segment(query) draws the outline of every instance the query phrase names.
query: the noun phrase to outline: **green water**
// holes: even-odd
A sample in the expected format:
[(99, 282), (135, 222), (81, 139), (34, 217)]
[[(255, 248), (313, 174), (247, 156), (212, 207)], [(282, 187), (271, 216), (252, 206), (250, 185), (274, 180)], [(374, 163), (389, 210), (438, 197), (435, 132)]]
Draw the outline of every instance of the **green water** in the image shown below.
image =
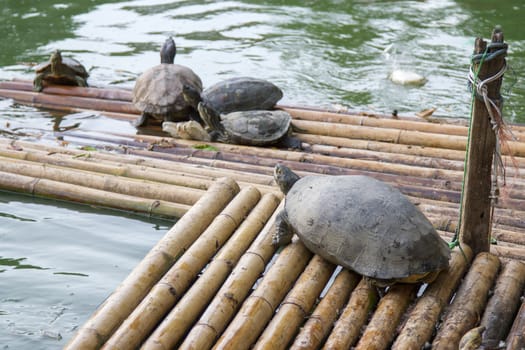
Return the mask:
[[(522, 26), (525, 4), (520, 0), (342, 1), (145, 1), (55, 1), (3, 0), (0, 12), (0, 30), (4, 34), (0, 46), (0, 80), (16, 78), (33, 79), (31, 65), (46, 59), (57, 48), (80, 60), (90, 71), (89, 83), (94, 86), (110, 85), (132, 87), (139, 73), (158, 62), (158, 48), (168, 35), (174, 36), (178, 47), (177, 62), (189, 66), (199, 74), (206, 86), (226, 78), (243, 75), (257, 76), (273, 81), (285, 91), (282, 103), (328, 107), (347, 107), (353, 110), (389, 113), (395, 109), (407, 115), (435, 106), (437, 115), (458, 118), (468, 118), (470, 99), (466, 79), (475, 36), (489, 37), (494, 25), (501, 24), (509, 47), (508, 60), (511, 68), (504, 77), (504, 115), (508, 120), (525, 123), (525, 88), (523, 83), (525, 36)], [(34, 200), (0, 192), (0, 345), (9, 349), (49, 349), (62, 347), (73, 333), (170, 226), (97, 210), (54, 202)], [(130, 124), (87, 113), (61, 115), (0, 99), (0, 135), (57, 143), (45, 134), (57, 129), (81, 127), (87, 130), (116, 130), (131, 133), (135, 130)], [(388, 80), (389, 72), (398, 68), (411, 70), (425, 76), (428, 82), (420, 87), (399, 86)]]

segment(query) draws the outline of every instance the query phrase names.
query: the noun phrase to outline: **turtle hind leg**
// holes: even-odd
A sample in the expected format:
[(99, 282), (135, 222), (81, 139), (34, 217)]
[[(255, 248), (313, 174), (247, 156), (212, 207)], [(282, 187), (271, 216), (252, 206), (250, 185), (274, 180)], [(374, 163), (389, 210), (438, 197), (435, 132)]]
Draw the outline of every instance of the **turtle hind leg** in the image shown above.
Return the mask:
[(143, 127), (147, 125), (150, 117), (151, 116), (147, 113), (143, 112), (140, 117), (136, 119), (133, 123), (133, 126), (138, 127)]
[(283, 246), (289, 244), (292, 240), (293, 235), (294, 231), (287, 219), (285, 211), (281, 210), (277, 215), (275, 221), (275, 230), (272, 236), (272, 245), (276, 247)]
[(87, 81), (83, 78), (79, 76), (75, 76), (76, 84), (81, 87), (88, 87)]

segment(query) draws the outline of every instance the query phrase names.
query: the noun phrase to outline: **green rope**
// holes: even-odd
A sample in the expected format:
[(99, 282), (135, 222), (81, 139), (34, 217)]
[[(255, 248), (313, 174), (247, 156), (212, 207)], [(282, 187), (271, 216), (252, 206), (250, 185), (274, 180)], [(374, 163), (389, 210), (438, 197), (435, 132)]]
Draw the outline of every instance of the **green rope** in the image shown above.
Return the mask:
[[(464, 171), (461, 186), (460, 204), (460, 208), (458, 224), (456, 228), (455, 233), (452, 240), (449, 244), (450, 250), (457, 246), (459, 247), (465, 257), (459, 241), (459, 231), (461, 227), (461, 223), (463, 210), (463, 205), (465, 185), (465, 181), (467, 169), (467, 162), (469, 154), (469, 149), (471, 138), (471, 127), (475, 101), (476, 95), (476, 87), (472, 85), (470, 116), (469, 115), (468, 132), (466, 150), (464, 161)], [(478, 82), (478, 76), (481, 68), (487, 56), (489, 47), (487, 47), (479, 60), (479, 65), (474, 77), (474, 82)], [(474, 58), (479, 59), (479, 54), (477, 55), (473, 55), (471, 59), (471, 64), (473, 64)]]

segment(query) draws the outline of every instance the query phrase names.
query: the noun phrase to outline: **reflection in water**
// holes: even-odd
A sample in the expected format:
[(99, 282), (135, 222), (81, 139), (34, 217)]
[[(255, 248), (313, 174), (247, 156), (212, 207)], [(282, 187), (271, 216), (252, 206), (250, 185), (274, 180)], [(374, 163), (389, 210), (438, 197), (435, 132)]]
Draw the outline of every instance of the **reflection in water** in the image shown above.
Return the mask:
[[(0, 256), (0, 266), (7, 266), (11, 267), (15, 269), (29, 269), (44, 270), (48, 269), (42, 267), (29, 264), (24, 264), (20, 262), (22, 262), (28, 258), (7, 258)], [(6, 270), (0, 270), (0, 272), (4, 272)]]

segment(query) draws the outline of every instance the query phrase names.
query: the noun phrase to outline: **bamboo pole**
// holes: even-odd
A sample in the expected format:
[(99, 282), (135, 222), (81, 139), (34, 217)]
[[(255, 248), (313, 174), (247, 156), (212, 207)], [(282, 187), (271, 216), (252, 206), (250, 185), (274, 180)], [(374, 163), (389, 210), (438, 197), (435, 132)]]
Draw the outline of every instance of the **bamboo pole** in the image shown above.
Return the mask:
[(355, 348), (356, 350), (375, 349), (387, 349), (395, 336), (395, 332), (403, 314), (411, 301), (415, 296), (417, 289), (420, 286), (416, 284), (397, 284), (389, 288), (387, 293), (380, 301), (371, 319), (358, 343)]
[(153, 286), (195, 239), (199, 236), (239, 190), (237, 184), (229, 179), (225, 178), (216, 182), (201, 198), (166, 234), (152, 249), (120, 285), (99, 307), (70, 340), (64, 349), (98, 349), (110, 336), (139, 303)]
[(285, 201), (281, 201), (280, 205), (266, 224), (248, 250), (243, 255), (214, 298), (204, 312), (197, 323), (190, 331), (183, 342), (178, 349), (192, 349), (201, 350), (210, 349), (220, 334), (221, 334), (245, 299), (254, 284), (263, 272), (274, 253), (275, 249), (271, 242), (274, 229), (274, 224), (276, 215), (283, 207)]
[(295, 241), (284, 248), (279, 255), (277, 259), (265, 275), (261, 282), (252, 294), (248, 297), (235, 317), (216, 343), (213, 349), (227, 349), (248, 348), (255, 342), (267, 323), (271, 318), (275, 310), (285, 295), (290, 289), (293, 283), (306, 266), (312, 255), (300, 241)]
[(201, 275), (177, 304), (148, 338), (141, 348), (146, 349), (162, 348), (167, 349), (174, 348), (202, 312), (226, 279), (242, 255), (269, 219), (279, 203), (279, 199), (271, 194), (266, 194), (260, 201), (226, 244), (217, 254)]
[(350, 295), (360, 280), (360, 276), (345, 269), (341, 269), (330, 288), (309, 317), (292, 344), (289, 350), (312, 350), (320, 348), (324, 339), (327, 337), (340, 312), (343, 308)]
[(352, 293), (347, 304), (324, 345), (323, 349), (328, 350), (338, 350), (349, 349), (357, 340), (361, 332), (361, 328), (365, 325), (369, 313), (376, 305), (378, 298), (377, 289), (373, 286), (363, 277)]
[(146, 199), (122, 194), (114, 193), (76, 185), (51, 180), (32, 177), (0, 171), (0, 189), (14, 192), (25, 193), (34, 196), (64, 200), (109, 208), (131, 211), (144, 214), (150, 216), (155, 216), (173, 218), (177, 218), (182, 216), (191, 208), (187, 205), (152, 199)]
[(92, 188), (100, 190), (144, 198), (155, 199), (188, 205), (192, 205), (202, 196), (205, 191), (197, 189), (188, 189), (187, 187), (165, 184), (161, 184), (143, 180), (128, 179), (120, 176), (99, 174), (98, 173), (81, 170), (72, 170), (68, 168), (33, 162), (16, 160), (0, 156), (0, 171), (8, 172), (38, 178), (45, 178), (51, 180)]
[(507, 349), (523, 349), (525, 346), (525, 301), (522, 303), (508, 336), (506, 340)]
[(472, 251), (468, 246), (464, 245), (462, 247), (463, 252), (456, 248), (452, 253), (449, 268), (445, 271), (441, 272), (435, 281), (427, 287), (422, 297), (420, 297), (414, 307), (411, 311), (392, 347), (392, 350), (418, 350), (424, 347), (425, 343), (429, 341), (434, 331), (440, 315), (445, 307), (448, 303), (453, 293), (459, 284), (472, 259)]
[(216, 252), (233, 233), (246, 216), (250, 212), (260, 199), (260, 193), (253, 187), (247, 187), (240, 192), (212, 222), (208, 227), (198, 238), (178, 259), (127, 318), (104, 345), (103, 349), (126, 349), (138, 347), (147, 337), (154, 328), (184, 294), (194, 280)]
[(288, 349), (290, 343), (307, 316), (309, 315), (314, 303), (324, 288), (333, 273), (335, 266), (317, 255), (315, 255), (305, 269), (296, 282), (292, 289), (281, 304), (278, 311), (258, 339), (253, 349), (259, 350)]
[(476, 257), (469, 271), (455, 296), (454, 300), (445, 316), (445, 318), (432, 344), (432, 349), (440, 350), (443, 349), (457, 349), (461, 338), (466, 332), (475, 327), (486, 303), (489, 291), (497, 275), (500, 264), (499, 258), (489, 253), (480, 253)]
[(521, 296), (525, 285), (525, 263), (514, 260), (509, 260), (503, 267), (503, 269), (496, 282), (493, 294), (488, 303), (479, 326), (485, 326), (485, 331), (483, 334), (483, 345), (487, 347), (497, 347), (501, 341), (505, 340), (512, 325), (515, 316), (518, 310)]
[[(463, 242), (470, 246), (475, 254), (485, 251), (489, 251), (490, 239), (490, 229), (492, 217), (491, 212), (491, 198), (493, 154), (496, 148), (496, 137), (485, 102), (478, 97), (473, 101), (474, 105), (471, 126), (472, 137), (468, 147), (468, 154), (465, 177), (465, 188), (459, 238)], [(505, 54), (484, 62), (473, 62), (473, 71), (478, 72), (480, 82), (495, 75), (505, 66)], [(497, 108), (501, 107), (501, 96), (499, 91), (502, 81), (502, 77), (486, 84), (488, 98), (494, 101)], [(487, 43), (481, 38), (476, 38), (474, 54), (481, 55), (487, 51)], [(492, 35), (492, 44), (499, 43), (503, 45), (503, 34), (495, 29)], [(493, 53), (498, 49), (492, 48), (486, 53)], [(495, 108), (491, 107), (492, 113), (496, 113)]]

